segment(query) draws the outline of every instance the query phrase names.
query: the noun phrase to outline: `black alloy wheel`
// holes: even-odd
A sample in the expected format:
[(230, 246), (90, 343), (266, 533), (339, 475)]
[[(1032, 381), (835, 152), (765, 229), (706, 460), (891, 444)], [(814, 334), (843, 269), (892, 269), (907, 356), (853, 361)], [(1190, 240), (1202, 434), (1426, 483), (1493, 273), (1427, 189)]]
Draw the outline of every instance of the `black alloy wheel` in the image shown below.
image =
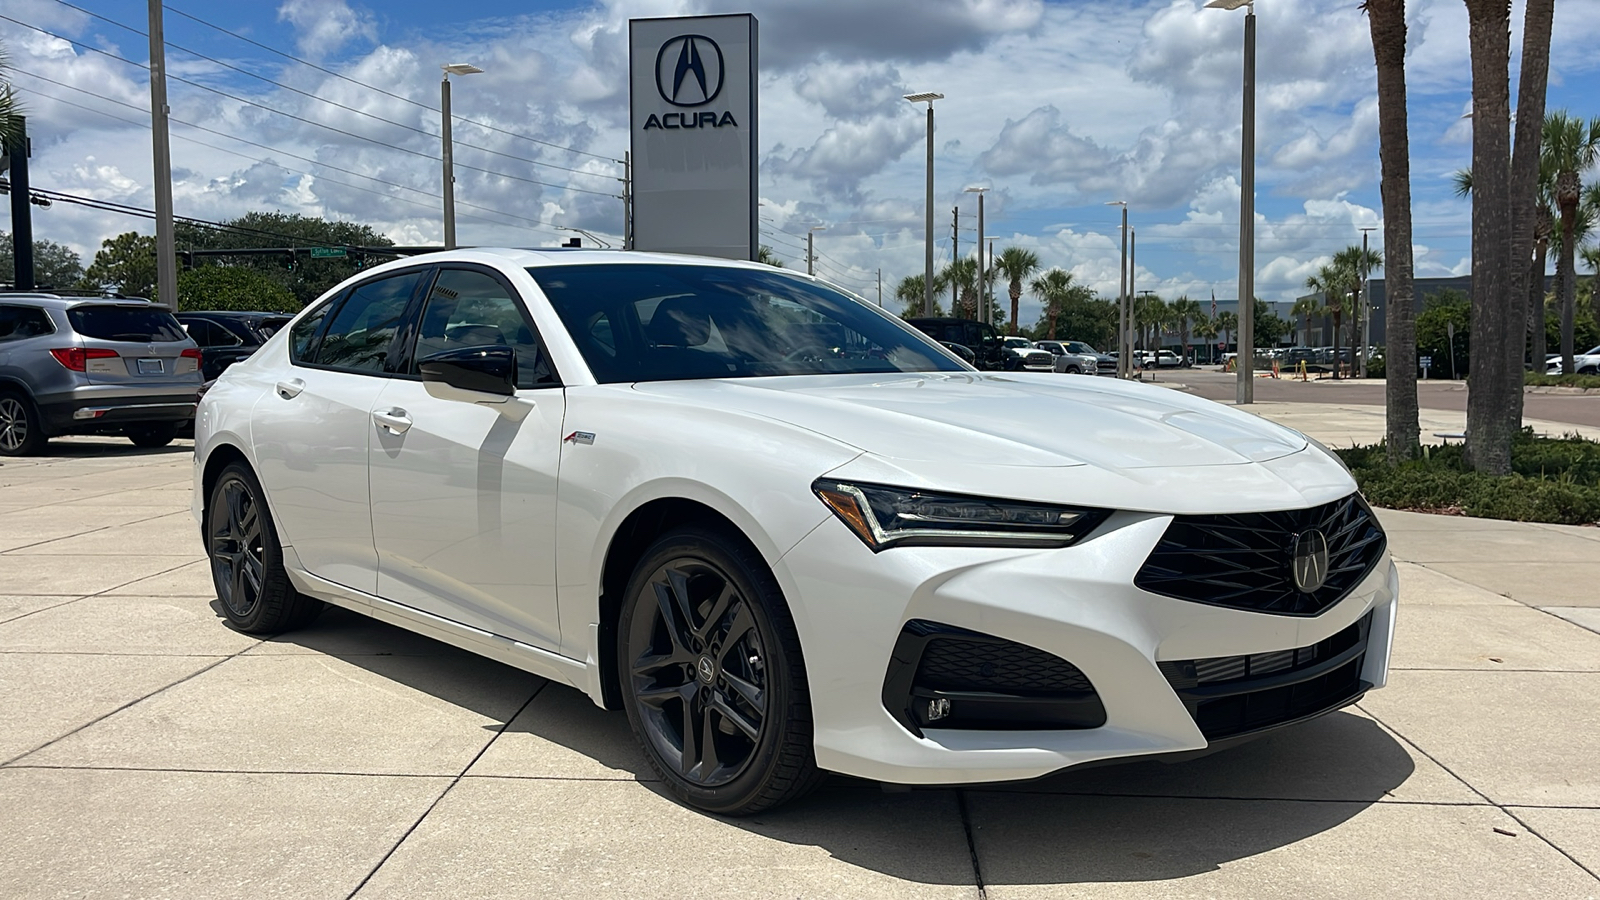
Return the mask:
[(752, 547), (715, 532), (687, 528), (662, 538), (646, 554), (631, 581), (619, 630), (618, 667), (630, 722), (652, 765), (679, 799), (707, 811), (736, 815), (752, 813), (801, 795), (821, 780), (814, 763), (808, 698), (795, 630), (774, 579)]
[(225, 618), (238, 630), (254, 634), (272, 634), (309, 625), (323, 609), (322, 602), (298, 593), (293, 587), (282, 564), (281, 547), (259, 482), (246, 464), (235, 462), (224, 468), (213, 485), (205, 511), (204, 531), (215, 589)]
[(22, 456), (36, 454), (45, 441), (30, 405), (25, 398), (9, 393), (0, 393), (0, 456)]

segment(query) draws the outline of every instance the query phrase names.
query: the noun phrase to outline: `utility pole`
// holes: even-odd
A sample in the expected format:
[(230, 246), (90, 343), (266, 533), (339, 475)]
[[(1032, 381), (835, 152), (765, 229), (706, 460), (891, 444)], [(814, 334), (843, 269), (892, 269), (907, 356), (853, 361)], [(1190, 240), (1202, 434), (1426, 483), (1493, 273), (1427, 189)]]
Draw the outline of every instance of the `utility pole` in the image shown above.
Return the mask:
[(14, 263), (13, 286), (20, 290), (32, 290), (36, 287), (31, 216), (31, 189), (28, 168), (30, 141), (26, 134), (26, 121), (24, 116), (14, 116), (12, 121), (16, 132), (16, 142), (8, 142), (6, 148), (8, 165)]
[(456, 248), (456, 230), (454, 192), (451, 96), (451, 85), (447, 69), (441, 80), (442, 144), (443, 235), (444, 248), (447, 250)]
[(1256, 22), (1253, 3), (1248, 6), (1244, 30), (1243, 114), (1242, 119), (1240, 257), (1239, 288), (1239, 336), (1236, 393), (1236, 402), (1241, 405), (1253, 403), (1254, 388), (1254, 220), (1255, 89), (1256, 71)]
[(634, 250), (633, 208), (631, 151), (625, 151), (623, 163), (624, 167), (623, 188), (624, 222), (624, 250)]
[(1135, 291), (1136, 249), (1136, 230), (1132, 226), (1128, 230), (1128, 294), (1127, 298), (1128, 310), (1127, 318), (1128, 328), (1128, 341), (1130, 349), (1130, 376), (1132, 373), (1132, 363), (1131, 354), (1133, 350), (1134, 339), (1138, 328), (1136, 311), (1134, 303)]
[(148, 0), (148, 24), (153, 166), (153, 183), (156, 219), (158, 301), (171, 309), (177, 310), (176, 281), (177, 276), (169, 133), (164, 51), (163, 0)]
[(952, 305), (951, 314), (953, 318), (958, 316), (957, 310), (958, 302), (959, 280), (956, 276), (955, 264), (960, 256), (958, 247), (959, 241), (959, 205), (952, 208), (952, 256), (951, 279)]
[(1118, 357), (1117, 378), (1127, 378), (1131, 371), (1128, 335), (1128, 250), (1128, 214), (1126, 201), (1108, 201), (1105, 205), (1117, 205), (1122, 207), (1121, 230), (1121, 253), (1119, 263), (1119, 292), (1117, 300), (1118, 321), (1117, 326), (1117, 353)]
[(878, 268), (876, 273), (877, 287), (877, 302), (881, 310), (883, 304), (882, 275), (881, 268)]
[(814, 246), (814, 231), (808, 231), (806, 238), (807, 242), (806, 258), (807, 274), (814, 275), (814, 265), (815, 261)]
[(1360, 286), (1360, 300), (1359, 307), (1362, 318), (1362, 343), (1359, 356), (1360, 368), (1360, 377), (1366, 377), (1369, 348), (1371, 344), (1371, 319), (1369, 306), (1370, 298), (1369, 286), (1370, 272), (1367, 261), (1369, 234), (1376, 226), (1361, 227), (1363, 237), (1362, 250), (1362, 278)]

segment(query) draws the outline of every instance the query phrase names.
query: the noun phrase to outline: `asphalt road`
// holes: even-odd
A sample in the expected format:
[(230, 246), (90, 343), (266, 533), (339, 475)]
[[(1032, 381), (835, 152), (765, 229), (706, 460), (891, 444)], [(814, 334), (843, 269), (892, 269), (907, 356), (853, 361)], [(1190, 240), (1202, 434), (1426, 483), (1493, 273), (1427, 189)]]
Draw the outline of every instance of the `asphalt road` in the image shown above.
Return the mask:
[[(1267, 401), (1384, 405), (1384, 381), (1302, 381), (1287, 379), (1256, 378), (1256, 400)], [(1524, 396), (1524, 414), (1527, 418), (1600, 427), (1600, 394), (1574, 395), (1529, 393)], [(1236, 395), (1236, 375), (1206, 368), (1157, 372), (1157, 381), (1185, 383), (1195, 395), (1221, 402), (1232, 402)], [(1418, 382), (1419, 406), (1426, 409), (1466, 411), (1467, 391), (1464, 381), (1431, 380)]]

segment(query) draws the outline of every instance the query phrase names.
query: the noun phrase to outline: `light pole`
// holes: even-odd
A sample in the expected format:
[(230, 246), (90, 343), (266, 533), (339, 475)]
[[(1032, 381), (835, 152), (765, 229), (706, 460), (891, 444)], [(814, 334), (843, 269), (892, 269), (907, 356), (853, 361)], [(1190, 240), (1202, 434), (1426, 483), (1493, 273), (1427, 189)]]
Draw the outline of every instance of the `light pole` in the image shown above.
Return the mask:
[[(977, 266), (978, 288), (978, 300), (980, 307), (978, 318), (981, 322), (991, 322), (991, 306), (987, 294), (986, 266), (984, 256), (984, 193), (990, 188), (984, 187), (966, 187), (963, 192), (978, 194)], [(1014, 323), (1012, 323), (1011, 333), (1015, 333)]]
[(481, 73), (482, 69), (468, 63), (442, 64), (443, 74), (441, 84), (443, 210), (444, 220), (444, 249), (455, 249), (456, 243), (453, 162), (453, 145), (451, 123), (451, 89), (450, 74), (465, 75)]
[(925, 248), (924, 316), (933, 316), (933, 263), (934, 241), (933, 201), (934, 193), (934, 113), (933, 102), (945, 98), (942, 93), (922, 92), (903, 96), (905, 100), (914, 103), (927, 102), (927, 144), (925, 209), (926, 213)]
[(816, 259), (814, 249), (814, 234), (818, 231), (826, 230), (826, 226), (812, 226), (808, 229), (807, 236), (807, 275), (814, 275), (814, 264)]
[(1361, 227), (1363, 237), (1362, 254), (1362, 279), (1360, 287), (1361, 298), (1359, 307), (1362, 318), (1362, 344), (1360, 350), (1360, 377), (1366, 378), (1368, 357), (1371, 345), (1371, 312), (1369, 308), (1370, 300), (1370, 272), (1367, 262), (1369, 232), (1374, 231), (1374, 226)]
[(1130, 372), (1130, 362), (1127, 336), (1128, 328), (1128, 253), (1128, 213), (1126, 200), (1107, 201), (1105, 205), (1120, 206), (1122, 211), (1121, 234), (1121, 252), (1119, 273), (1118, 318), (1118, 378), (1127, 378)]
[(1207, 8), (1234, 10), (1243, 7), (1247, 9), (1244, 29), (1243, 104), (1241, 151), (1241, 211), (1239, 253), (1239, 310), (1236, 399), (1237, 404), (1253, 404), (1253, 354), (1254, 346), (1253, 323), (1253, 214), (1255, 115), (1255, 17), (1252, 0), (1209, 0)]

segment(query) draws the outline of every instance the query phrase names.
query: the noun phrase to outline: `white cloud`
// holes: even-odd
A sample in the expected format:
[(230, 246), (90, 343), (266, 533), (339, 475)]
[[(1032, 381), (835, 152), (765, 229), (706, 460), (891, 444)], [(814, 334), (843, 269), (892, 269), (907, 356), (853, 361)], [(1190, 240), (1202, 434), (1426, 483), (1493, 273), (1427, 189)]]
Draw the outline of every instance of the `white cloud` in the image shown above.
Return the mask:
[(315, 58), (320, 58), (340, 49), (347, 43), (358, 39), (370, 41), (376, 40), (377, 32), (370, 14), (354, 10), (343, 0), (284, 0), (278, 11), (278, 20), (288, 22), (296, 29), (298, 46), (302, 52)]

